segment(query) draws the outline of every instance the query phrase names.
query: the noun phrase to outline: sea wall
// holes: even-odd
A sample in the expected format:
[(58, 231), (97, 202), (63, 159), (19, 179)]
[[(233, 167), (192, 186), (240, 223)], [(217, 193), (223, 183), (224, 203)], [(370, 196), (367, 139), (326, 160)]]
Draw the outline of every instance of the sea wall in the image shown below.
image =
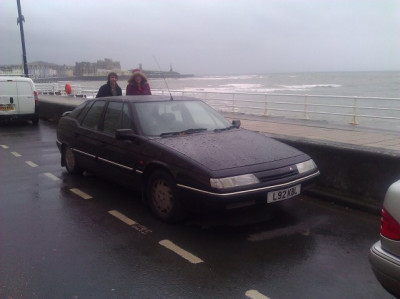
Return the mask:
[(364, 147), (347, 147), (342, 145), (321, 143), (298, 138), (282, 137), (276, 139), (293, 146), (308, 154), (316, 163), (320, 169), (321, 175), (315, 187), (310, 192), (332, 201), (379, 213), (387, 188), (394, 182), (400, 178), (400, 156), (378, 151), (370, 150)]
[[(274, 138), (293, 146), (303, 151), (312, 157), (320, 169), (321, 175), (315, 186), (310, 192), (316, 194), (320, 198), (324, 198), (339, 203), (343, 202), (348, 205), (379, 213), (385, 193), (389, 185), (400, 178), (400, 156), (392, 155), (384, 152), (372, 151), (362, 147), (349, 147), (339, 144), (330, 144), (308, 140), (303, 138), (283, 136), (274, 136)], [(72, 110), (76, 106), (84, 101), (84, 99), (58, 96), (40, 95), (40, 118), (57, 123), (63, 112)]]

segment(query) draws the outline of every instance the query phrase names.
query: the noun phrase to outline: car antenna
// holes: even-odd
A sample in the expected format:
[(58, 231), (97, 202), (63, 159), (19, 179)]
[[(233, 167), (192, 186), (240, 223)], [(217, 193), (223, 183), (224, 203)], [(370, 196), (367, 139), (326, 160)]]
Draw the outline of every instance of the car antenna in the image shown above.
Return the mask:
[(170, 100), (173, 101), (173, 98), (170, 90), (165, 77), (163, 72), (162, 72), (158, 62), (155, 56), (153, 54), (153, 57), (155, 61), (162, 76), (166, 86), (170, 95)]

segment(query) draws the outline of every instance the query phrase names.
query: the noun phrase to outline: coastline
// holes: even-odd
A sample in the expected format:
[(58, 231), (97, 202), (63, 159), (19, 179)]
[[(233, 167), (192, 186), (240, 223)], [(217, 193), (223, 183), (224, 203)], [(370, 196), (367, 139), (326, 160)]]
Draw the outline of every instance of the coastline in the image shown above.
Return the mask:
[[(61, 77), (57, 77), (39, 78), (31, 79), (36, 83), (46, 83), (62, 81), (103, 81), (108, 75), (92, 75), (90, 76), (81, 76)], [(147, 71), (143, 71), (149, 79), (168, 78), (190, 78), (195, 76), (192, 74), (182, 74), (175, 72), (165, 72)], [(131, 75), (118, 75), (119, 80), (127, 80)]]

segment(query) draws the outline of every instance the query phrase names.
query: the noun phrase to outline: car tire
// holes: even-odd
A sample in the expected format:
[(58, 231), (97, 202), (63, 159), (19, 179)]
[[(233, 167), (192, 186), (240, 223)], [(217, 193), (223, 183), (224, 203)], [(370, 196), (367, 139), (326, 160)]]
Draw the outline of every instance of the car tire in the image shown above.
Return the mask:
[(64, 161), (63, 166), (64, 164), (66, 168), (68, 172), (69, 173), (74, 175), (78, 174), (81, 174), (83, 171), (78, 165), (75, 155), (71, 148), (69, 146), (65, 146), (64, 149), (63, 157)]
[(186, 213), (185, 213), (177, 193), (176, 190), (176, 185), (171, 175), (164, 171), (158, 170), (151, 174), (147, 182), (147, 198), (150, 204), (152, 210), (155, 215), (160, 219), (166, 222), (171, 223), (175, 223), (179, 222), (183, 220)]

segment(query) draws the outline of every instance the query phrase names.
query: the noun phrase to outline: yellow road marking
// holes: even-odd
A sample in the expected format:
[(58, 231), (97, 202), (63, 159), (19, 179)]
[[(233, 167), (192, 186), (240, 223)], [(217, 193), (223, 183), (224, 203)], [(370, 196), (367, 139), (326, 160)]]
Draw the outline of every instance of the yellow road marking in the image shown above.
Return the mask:
[(31, 161), (25, 161), (26, 163), (27, 164), (32, 167), (37, 167), (39, 166)]
[(84, 199), (92, 199), (92, 196), (91, 196), (80, 190), (76, 188), (71, 188), (70, 191), (75, 194), (79, 196)]
[(53, 180), (54, 181), (56, 181), (61, 180), (59, 178), (54, 175), (50, 173), (44, 173), (45, 176)]
[(260, 293), (256, 290), (249, 290), (244, 294), (248, 297), (254, 299), (270, 299), (270, 298)]
[(187, 251), (174, 244), (174, 243), (168, 240), (163, 240), (159, 242), (159, 244), (174, 252), (190, 262), (194, 264), (200, 263), (204, 262), (204, 261)]
[(150, 229), (131, 219), (119, 212), (115, 210), (111, 210), (107, 212), (112, 215), (118, 219), (122, 221), (131, 227), (139, 232), (144, 235), (152, 232)]
[(127, 217), (121, 213), (115, 210), (111, 210), (107, 212), (112, 215), (125, 223), (131, 226), (137, 224), (135, 221)]

